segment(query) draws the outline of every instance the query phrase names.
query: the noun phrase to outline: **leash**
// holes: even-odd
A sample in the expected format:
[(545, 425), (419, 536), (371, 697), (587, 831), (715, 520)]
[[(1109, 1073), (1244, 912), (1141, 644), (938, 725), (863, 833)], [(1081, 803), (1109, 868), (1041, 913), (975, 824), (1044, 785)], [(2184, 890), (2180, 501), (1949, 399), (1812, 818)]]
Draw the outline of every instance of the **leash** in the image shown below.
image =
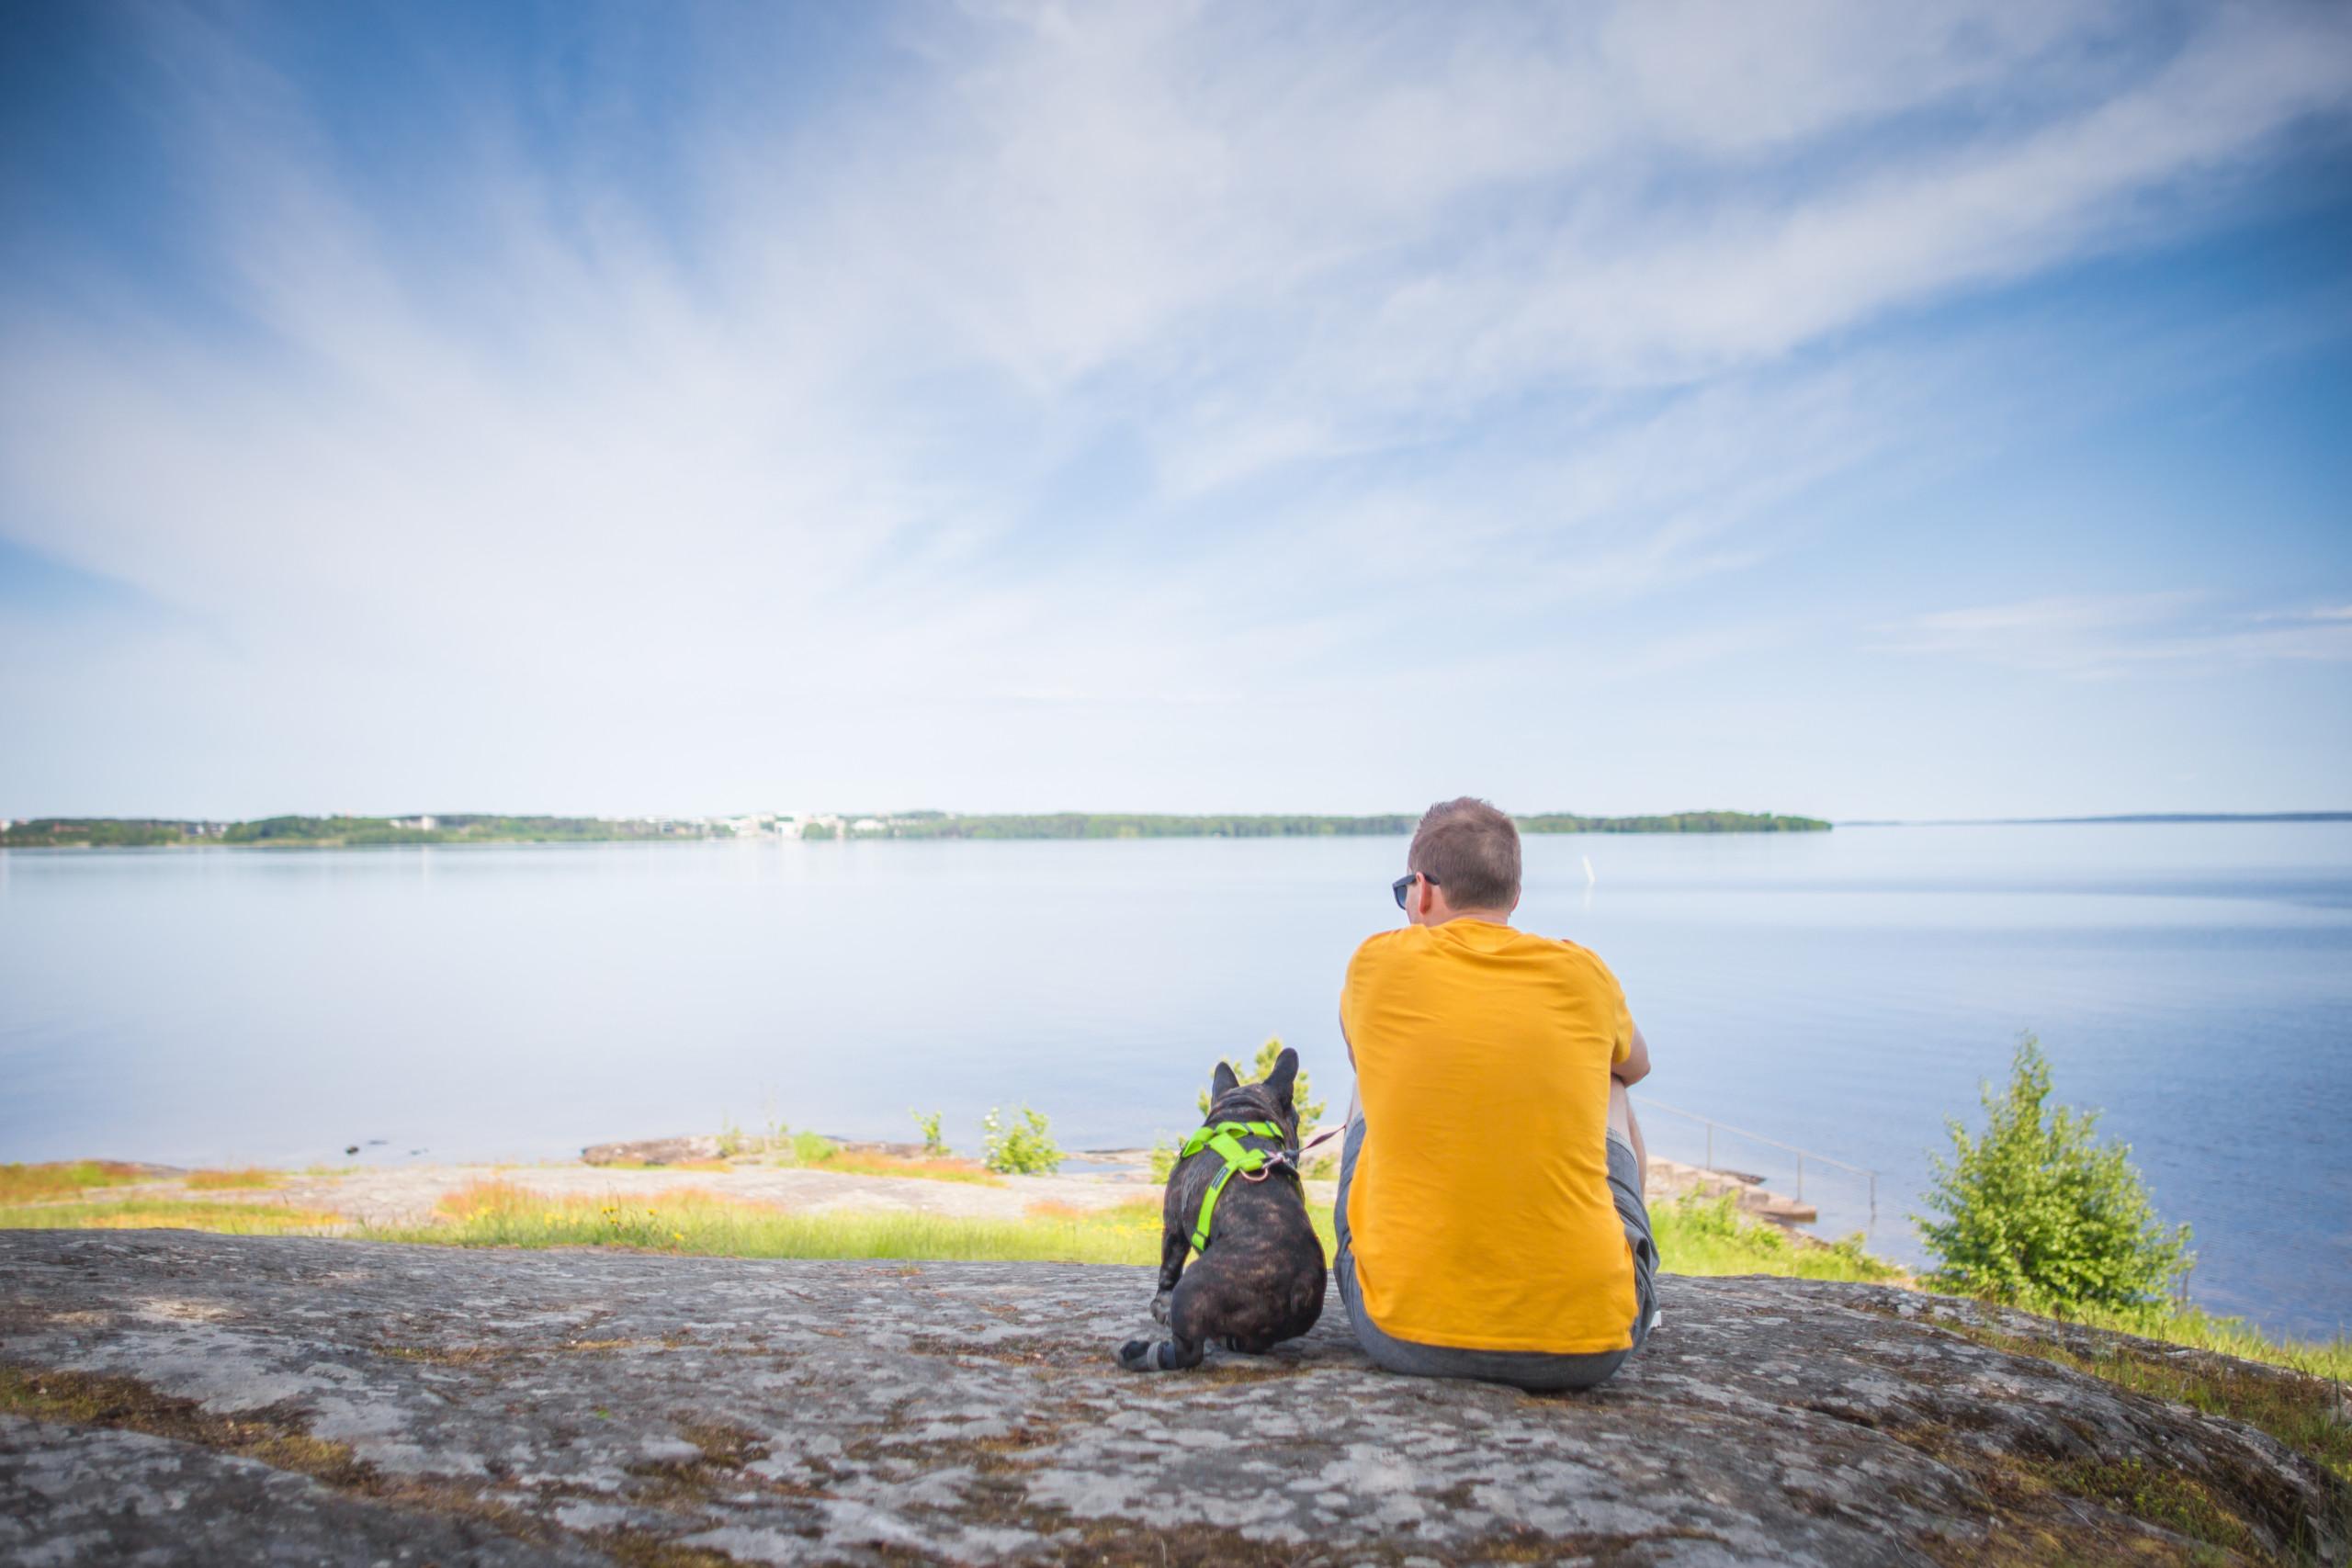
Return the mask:
[(1328, 1128), (1305, 1143), (1296, 1152), (1297, 1156), (1302, 1156), (1319, 1145), (1341, 1135), (1346, 1130), (1344, 1123)]

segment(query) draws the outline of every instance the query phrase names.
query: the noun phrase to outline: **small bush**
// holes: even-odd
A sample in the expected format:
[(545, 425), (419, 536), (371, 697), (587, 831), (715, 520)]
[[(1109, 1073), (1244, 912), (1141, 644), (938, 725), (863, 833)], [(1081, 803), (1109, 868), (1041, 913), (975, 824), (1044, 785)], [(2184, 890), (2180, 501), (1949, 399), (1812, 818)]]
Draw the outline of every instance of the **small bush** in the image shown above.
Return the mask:
[(813, 1165), (831, 1160), (839, 1152), (837, 1145), (829, 1139), (813, 1132), (801, 1131), (789, 1134), (789, 1146), (794, 1162), (800, 1165)]
[(992, 1108), (982, 1120), (986, 1168), (1000, 1174), (1052, 1174), (1066, 1156), (1050, 1137), (1047, 1116), (1023, 1106), (1016, 1122), (1005, 1122), (1000, 1111)]
[[(1326, 1107), (1325, 1103), (1312, 1100), (1309, 1076), (1302, 1066), (1294, 1081), (1293, 1099), (1297, 1116), (1297, 1124), (1303, 1134), (1319, 1123)], [(1261, 1081), (1272, 1072), (1283, 1047), (1282, 1038), (1274, 1035), (1262, 1043), (1250, 1068), (1245, 1069), (1228, 1061), (1242, 1083)], [(1196, 1098), (1200, 1112), (1204, 1120), (1211, 1112), (1211, 1094), (1204, 1089)]]
[(928, 1158), (943, 1158), (951, 1156), (953, 1152), (944, 1141), (942, 1128), (943, 1113), (936, 1111), (927, 1113), (910, 1111), (910, 1114), (913, 1117), (922, 1135), (922, 1154)]
[(1155, 1180), (1165, 1182), (1170, 1175), (1179, 1156), (1180, 1145), (1174, 1139), (1163, 1136), (1155, 1141), (1148, 1152), (1149, 1168)]
[(1936, 1157), (1926, 1206), (1944, 1219), (1914, 1215), (1924, 1242), (1941, 1266), (1928, 1280), (1939, 1287), (2047, 1313), (2084, 1308), (2154, 1313), (2190, 1263), (2188, 1226), (2166, 1227), (2159, 1220), (2127, 1145), (2095, 1139), (2097, 1114), (2049, 1104), (2052, 1073), (2035, 1038), (2029, 1033), (2020, 1040), (2006, 1090), (1996, 1097), (1990, 1083), (1983, 1087), (1985, 1132), (1973, 1138), (1957, 1120), (1947, 1123), (1955, 1148), (1951, 1161)]

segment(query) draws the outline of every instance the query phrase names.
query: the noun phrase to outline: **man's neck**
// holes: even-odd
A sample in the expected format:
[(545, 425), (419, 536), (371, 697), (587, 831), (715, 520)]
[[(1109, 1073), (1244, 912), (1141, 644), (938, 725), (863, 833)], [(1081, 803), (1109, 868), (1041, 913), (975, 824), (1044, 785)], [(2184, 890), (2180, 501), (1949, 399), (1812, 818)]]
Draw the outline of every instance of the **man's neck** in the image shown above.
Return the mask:
[(1503, 926), (1510, 925), (1510, 912), (1506, 910), (1471, 908), (1449, 912), (1442, 919), (1424, 922), (1432, 926), (1461, 920), (1474, 920)]

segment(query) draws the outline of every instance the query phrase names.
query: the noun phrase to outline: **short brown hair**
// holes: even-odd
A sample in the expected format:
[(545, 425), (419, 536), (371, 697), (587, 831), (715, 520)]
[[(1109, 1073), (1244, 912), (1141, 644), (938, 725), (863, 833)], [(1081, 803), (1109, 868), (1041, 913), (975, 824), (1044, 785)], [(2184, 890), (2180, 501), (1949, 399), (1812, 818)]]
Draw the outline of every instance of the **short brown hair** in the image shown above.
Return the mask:
[(1511, 818), (1485, 800), (1465, 796), (1430, 806), (1418, 824), (1408, 852), (1408, 867), (1442, 887), (1448, 904), (1456, 908), (1504, 908), (1515, 903), (1521, 887), (1521, 856), (1520, 836)]

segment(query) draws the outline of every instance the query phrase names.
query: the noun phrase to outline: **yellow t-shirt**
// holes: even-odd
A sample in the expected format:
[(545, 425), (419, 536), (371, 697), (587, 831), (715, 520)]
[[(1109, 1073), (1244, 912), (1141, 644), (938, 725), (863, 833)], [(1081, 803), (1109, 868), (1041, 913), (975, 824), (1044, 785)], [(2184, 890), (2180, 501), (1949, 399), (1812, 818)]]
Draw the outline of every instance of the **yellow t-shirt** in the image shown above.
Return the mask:
[(1429, 1345), (1487, 1350), (1589, 1353), (1629, 1348), (1636, 1302), (1632, 1254), (1608, 1186), (1605, 1145), (1610, 1070), (1631, 1052), (1632, 1025), (1620, 985), (1604, 964), (1583, 948), (1487, 921), (1461, 919), (1383, 932), (1364, 942), (1348, 965), (1340, 1020), (1353, 1055), (1367, 1131), (1352, 1175), (1347, 1215), (1363, 1306), (1390, 1337)]

